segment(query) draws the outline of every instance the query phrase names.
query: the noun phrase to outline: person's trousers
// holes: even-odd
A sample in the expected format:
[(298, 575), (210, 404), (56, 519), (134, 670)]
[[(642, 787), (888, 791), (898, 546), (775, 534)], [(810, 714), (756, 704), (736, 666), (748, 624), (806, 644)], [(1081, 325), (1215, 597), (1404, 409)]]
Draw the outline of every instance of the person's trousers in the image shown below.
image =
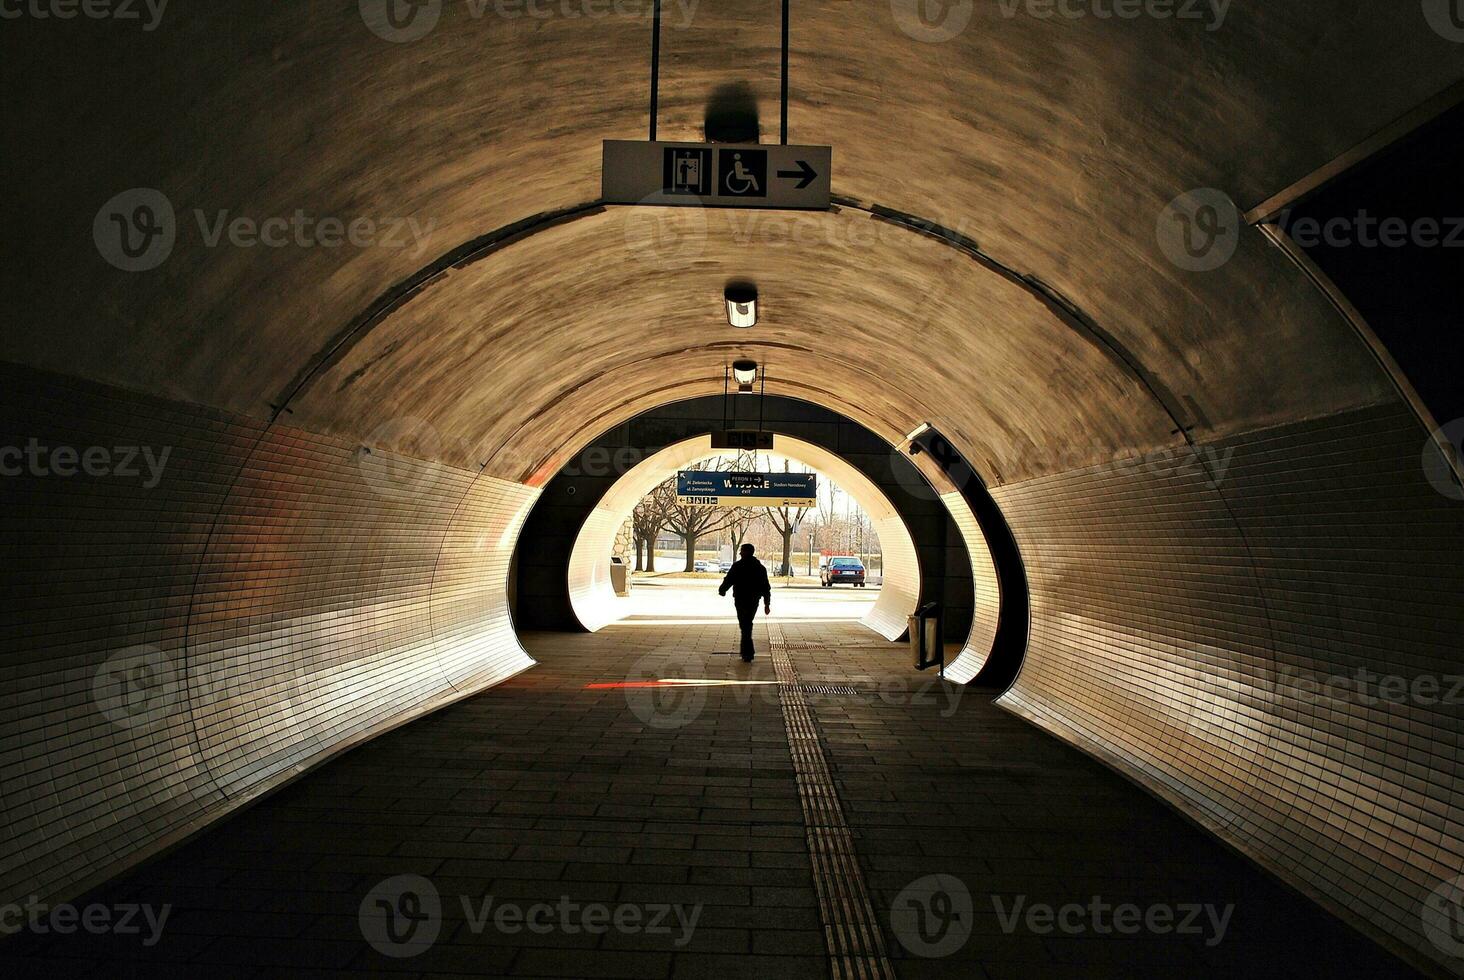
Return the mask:
[(753, 624), (759, 602), (755, 600), (750, 603), (736, 602), (736, 608), (739, 624), (741, 628), (741, 655), (744, 660), (751, 660), (755, 652), (752, 636)]

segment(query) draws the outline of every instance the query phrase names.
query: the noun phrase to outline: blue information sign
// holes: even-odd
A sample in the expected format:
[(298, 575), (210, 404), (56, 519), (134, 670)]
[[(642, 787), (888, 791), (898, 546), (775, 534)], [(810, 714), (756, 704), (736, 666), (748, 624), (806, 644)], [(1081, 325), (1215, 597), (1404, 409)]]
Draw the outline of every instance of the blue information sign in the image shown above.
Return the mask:
[(811, 473), (779, 473), (679, 471), (677, 483), (678, 502), (695, 506), (757, 507), (761, 506), (810, 508), (817, 505), (816, 475)]

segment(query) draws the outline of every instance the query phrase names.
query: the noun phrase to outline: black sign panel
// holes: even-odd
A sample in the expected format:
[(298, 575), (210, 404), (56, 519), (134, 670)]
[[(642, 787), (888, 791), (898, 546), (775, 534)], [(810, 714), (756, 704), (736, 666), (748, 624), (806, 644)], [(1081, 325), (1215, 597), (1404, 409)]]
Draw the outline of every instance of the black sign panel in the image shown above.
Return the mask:
[(602, 197), (608, 203), (624, 204), (822, 210), (830, 208), (831, 147), (805, 146), (770, 144), (721, 144), (607, 140), (603, 142)]
[(713, 449), (750, 450), (771, 451), (774, 447), (774, 436), (773, 432), (745, 429), (715, 430), (711, 435), (711, 445)]

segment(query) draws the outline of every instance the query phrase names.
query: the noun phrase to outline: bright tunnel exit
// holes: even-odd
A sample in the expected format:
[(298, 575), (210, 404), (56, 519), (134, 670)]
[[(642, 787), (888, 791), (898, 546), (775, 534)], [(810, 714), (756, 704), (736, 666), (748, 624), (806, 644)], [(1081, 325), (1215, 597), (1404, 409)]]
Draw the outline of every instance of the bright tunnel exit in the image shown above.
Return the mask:
[[(722, 455), (724, 451), (713, 449), (710, 435), (701, 435), (667, 446), (626, 472), (607, 492), (582, 525), (572, 551), (567, 572), (571, 606), (582, 627), (592, 632), (636, 614), (640, 607), (633, 599), (615, 595), (610, 560), (616, 537), (640, 501), (657, 486), (696, 463)], [(870, 519), (872, 535), (881, 545), (878, 594), (860, 617), (860, 623), (890, 640), (904, 634), (908, 617), (915, 611), (921, 585), (915, 542), (890, 500), (867, 476), (829, 450), (792, 437), (778, 435), (774, 459), (800, 463), (848, 494)], [(761, 555), (775, 566), (781, 562), (781, 554)]]

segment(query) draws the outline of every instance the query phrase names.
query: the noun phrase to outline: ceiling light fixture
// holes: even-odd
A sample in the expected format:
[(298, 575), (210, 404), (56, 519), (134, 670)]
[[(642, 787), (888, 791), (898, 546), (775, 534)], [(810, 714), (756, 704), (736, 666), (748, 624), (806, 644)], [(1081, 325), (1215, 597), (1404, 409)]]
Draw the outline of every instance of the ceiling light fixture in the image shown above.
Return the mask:
[(732, 365), (733, 377), (738, 386), (738, 393), (753, 393), (756, 380), (758, 367), (755, 361), (745, 359), (736, 361)]
[(749, 328), (755, 326), (758, 318), (757, 309), (757, 291), (755, 286), (747, 283), (731, 283), (725, 288), (724, 297), (728, 321), (735, 328)]

